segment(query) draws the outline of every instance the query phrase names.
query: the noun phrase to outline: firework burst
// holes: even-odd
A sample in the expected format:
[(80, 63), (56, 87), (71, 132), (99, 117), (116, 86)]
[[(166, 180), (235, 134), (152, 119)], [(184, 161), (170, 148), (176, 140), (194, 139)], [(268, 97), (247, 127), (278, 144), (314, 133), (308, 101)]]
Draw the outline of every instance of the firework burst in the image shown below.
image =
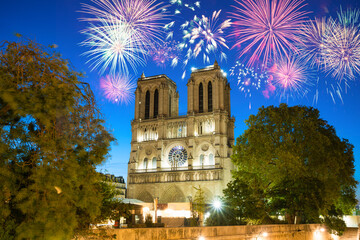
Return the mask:
[(234, 0), (241, 6), (234, 6), (236, 12), (231, 14), (236, 21), (233, 23), (234, 27), (234, 31), (230, 36), (234, 37), (236, 41), (234, 47), (241, 47), (240, 57), (248, 53), (253, 52), (247, 65), (251, 66), (261, 58), (265, 67), (269, 60), (274, 60), (277, 56), (284, 55), (288, 55), (289, 51), (296, 51), (295, 43), (301, 42), (299, 35), (299, 30), (306, 16), (307, 12), (300, 10), (304, 7), (303, 0), (250, 0), (244, 1)]
[(235, 65), (230, 70), (230, 76), (232, 76), (236, 77), (237, 83), (237, 85), (240, 91), (244, 93), (245, 97), (247, 97), (251, 98), (253, 90), (254, 91), (258, 91), (262, 86), (267, 84), (268, 75), (266, 71), (263, 72), (262, 73), (260, 69), (248, 68), (243, 64), (237, 61)]
[(103, 63), (102, 72), (110, 65), (112, 71), (116, 71), (116, 65), (120, 63), (120, 69), (129, 72), (126, 63), (129, 63), (134, 70), (137, 63), (143, 63), (145, 58), (144, 53), (148, 52), (153, 47), (155, 43), (161, 41), (162, 37), (163, 20), (166, 18), (166, 14), (161, 9), (162, 3), (155, 4), (155, 0), (91, 0), (94, 5), (86, 4), (82, 4), (82, 12), (91, 15), (80, 20), (90, 22), (90, 26), (81, 32), (89, 36), (82, 44), (92, 49), (84, 54), (92, 56), (93, 64), (96, 68)]
[(219, 53), (221, 60), (226, 59), (226, 54), (222, 51), (222, 47), (229, 49), (226, 43), (225, 35), (223, 30), (231, 26), (231, 20), (227, 19), (219, 24), (219, 16), (222, 10), (214, 11), (211, 18), (206, 17), (203, 15), (201, 19), (194, 15), (193, 20), (185, 25), (183, 25), (184, 30), (183, 43), (179, 44), (180, 49), (185, 50), (186, 53), (184, 63), (183, 61), (185, 67), (191, 58), (195, 59), (201, 54), (205, 64), (210, 62), (210, 54), (215, 54)]
[(291, 57), (283, 57), (279, 58), (277, 62), (269, 69), (269, 73), (271, 73), (271, 77), (270, 84), (273, 85), (280, 96), (280, 98), (286, 98), (298, 96), (304, 96), (308, 91), (307, 86), (311, 85), (310, 80), (311, 76), (308, 74), (306, 65), (302, 61), (292, 55)]
[(312, 21), (309, 21), (304, 24), (301, 29), (302, 41), (298, 46), (302, 58), (309, 62), (311, 67), (315, 66), (321, 67), (326, 66), (326, 63), (323, 54), (326, 47), (325, 44), (324, 39), (330, 28), (332, 28), (333, 21), (331, 19), (327, 20), (324, 17), (320, 19), (316, 19)]
[(325, 71), (330, 74), (335, 78), (340, 80), (345, 79), (354, 79), (356, 74), (360, 74), (360, 29), (356, 26), (346, 26), (339, 23), (334, 23), (330, 31), (325, 35), (324, 40), (324, 47), (323, 56), (326, 62)]
[(113, 76), (107, 75), (106, 77), (101, 79), (100, 82), (100, 86), (103, 91), (104, 96), (110, 101), (114, 103), (128, 104), (129, 103), (133, 100), (134, 96), (133, 94), (136, 87), (136, 84), (132, 79), (125, 76)]
[(82, 31), (88, 38), (81, 43), (84, 46), (90, 47), (89, 51), (83, 53), (91, 58), (88, 62), (92, 62), (91, 65), (93, 69), (101, 66), (101, 72), (103, 72), (109, 67), (112, 72), (114, 72), (119, 68), (120, 72), (128, 73), (128, 63), (135, 72), (136, 70), (136, 66), (140, 64), (144, 64), (142, 57), (144, 51), (141, 46), (141, 42), (135, 38), (132, 37), (133, 31), (129, 30), (128, 26), (121, 21), (113, 19), (101, 20), (100, 18), (98, 26), (91, 24), (88, 28)]
[(154, 49), (150, 50), (149, 54), (152, 58), (152, 59), (157, 65), (161, 67), (165, 67), (170, 63), (172, 67), (174, 67), (178, 64), (180, 52), (178, 45), (175, 41), (169, 41), (171, 42), (166, 42), (162, 44), (157, 44)]
[[(268, 75), (266, 71), (262, 71), (261, 69), (248, 68), (243, 64), (238, 61), (237, 61), (235, 65), (236, 66), (231, 67), (230, 70), (230, 76), (236, 78), (238, 88), (240, 92), (244, 93), (245, 97), (247, 97), (251, 99), (252, 96), (254, 91), (256, 92), (260, 89), (265, 85), (267, 84)], [(249, 101), (249, 109), (251, 109), (251, 100), (250, 99)]]

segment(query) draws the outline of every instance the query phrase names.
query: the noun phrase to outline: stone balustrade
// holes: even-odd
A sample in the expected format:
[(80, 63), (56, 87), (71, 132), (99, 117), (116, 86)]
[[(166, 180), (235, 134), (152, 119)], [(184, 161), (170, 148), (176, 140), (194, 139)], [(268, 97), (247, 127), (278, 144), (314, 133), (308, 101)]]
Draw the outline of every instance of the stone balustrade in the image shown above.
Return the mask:
[(186, 167), (178, 167), (174, 172), (170, 167), (169, 169), (165, 168), (161, 169), (146, 169), (132, 170), (130, 174), (128, 180), (130, 184), (160, 183), (171, 182), (199, 181), (214, 181), (221, 180), (221, 168), (217, 168), (216, 169), (214, 165), (210, 166), (197, 166), (192, 168)]

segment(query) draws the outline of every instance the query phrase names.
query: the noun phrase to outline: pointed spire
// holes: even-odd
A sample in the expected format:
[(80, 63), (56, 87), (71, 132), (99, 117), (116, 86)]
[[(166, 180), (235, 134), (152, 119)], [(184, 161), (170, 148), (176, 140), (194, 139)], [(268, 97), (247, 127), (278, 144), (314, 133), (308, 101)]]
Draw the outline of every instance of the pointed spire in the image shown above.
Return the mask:
[(144, 71), (141, 76), (141, 79), (144, 79), (145, 77)]
[(215, 60), (214, 64), (213, 65), (213, 66), (215, 69), (220, 68), (217, 61)]

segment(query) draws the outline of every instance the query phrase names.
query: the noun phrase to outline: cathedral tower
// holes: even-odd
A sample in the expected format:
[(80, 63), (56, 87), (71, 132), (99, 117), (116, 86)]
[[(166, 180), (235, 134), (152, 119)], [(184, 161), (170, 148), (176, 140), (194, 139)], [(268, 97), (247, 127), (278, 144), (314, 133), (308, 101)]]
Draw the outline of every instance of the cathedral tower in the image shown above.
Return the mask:
[(222, 195), (222, 191), (230, 180), (233, 166), (230, 159), (234, 142), (234, 120), (230, 112), (230, 86), (216, 61), (213, 66), (193, 71), (187, 84), (188, 90), (188, 108), (187, 115), (178, 116), (178, 102), (179, 96), (174, 82), (165, 75), (147, 77), (143, 74), (138, 80), (138, 84), (135, 94), (135, 117), (132, 123), (132, 137), (130, 158), (128, 168), (128, 198), (133, 198), (148, 202), (152, 202), (154, 198), (158, 198), (160, 203), (179, 202), (186, 202), (190, 196), (196, 195), (193, 187), (201, 186), (205, 193), (207, 201), (211, 201), (214, 197)]

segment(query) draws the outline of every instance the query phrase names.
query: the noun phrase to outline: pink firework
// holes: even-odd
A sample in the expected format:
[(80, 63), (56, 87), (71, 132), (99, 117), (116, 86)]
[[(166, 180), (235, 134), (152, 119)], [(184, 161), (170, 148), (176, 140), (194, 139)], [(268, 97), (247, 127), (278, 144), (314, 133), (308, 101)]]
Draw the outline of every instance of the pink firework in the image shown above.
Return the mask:
[(100, 82), (100, 86), (103, 91), (104, 96), (109, 100), (112, 102), (117, 103), (123, 103), (127, 104), (131, 102), (134, 96), (134, 92), (136, 87), (136, 85), (132, 79), (126, 76), (120, 76), (122, 75), (114, 76), (107, 75), (106, 77), (101, 79)]
[(234, 30), (231, 36), (235, 38), (236, 43), (233, 47), (241, 47), (240, 57), (248, 53), (252, 54), (247, 65), (251, 66), (261, 58), (265, 67), (269, 60), (274, 60), (280, 55), (288, 55), (290, 51), (296, 51), (296, 43), (301, 42), (299, 35), (299, 30), (305, 19), (307, 12), (301, 10), (305, 5), (303, 4), (304, 0), (247, 0), (245, 1), (235, 0), (239, 6), (234, 6), (235, 12), (231, 13), (236, 22), (233, 22)]
[(305, 95), (308, 91), (307, 86), (311, 85), (309, 80), (310, 78), (306, 65), (298, 59), (294, 57), (282, 57), (269, 69), (269, 73), (272, 74), (271, 82), (269, 81), (275, 88), (281, 98), (285, 98), (297, 96), (301, 96)]

